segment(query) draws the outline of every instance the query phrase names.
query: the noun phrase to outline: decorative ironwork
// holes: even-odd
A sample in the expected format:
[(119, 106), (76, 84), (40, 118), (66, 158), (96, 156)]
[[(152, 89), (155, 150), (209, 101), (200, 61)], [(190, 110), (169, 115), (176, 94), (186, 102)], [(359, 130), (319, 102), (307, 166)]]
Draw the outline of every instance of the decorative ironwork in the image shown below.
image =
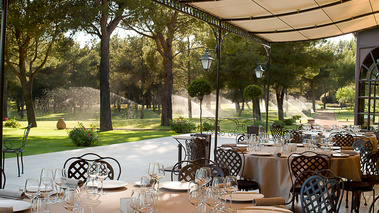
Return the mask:
[(215, 16), (201, 10), (195, 7), (185, 3), (181, 3), (180, 1), (176, 0), (153, 0), (153, 1), (175, 10), (176, 10), (183, 13), (206, 22), (221, 29), (235, 34), (248, 39), (252, 40), (265, 46), (270, 47), (269, 42), (237, 26), (223, 20)]

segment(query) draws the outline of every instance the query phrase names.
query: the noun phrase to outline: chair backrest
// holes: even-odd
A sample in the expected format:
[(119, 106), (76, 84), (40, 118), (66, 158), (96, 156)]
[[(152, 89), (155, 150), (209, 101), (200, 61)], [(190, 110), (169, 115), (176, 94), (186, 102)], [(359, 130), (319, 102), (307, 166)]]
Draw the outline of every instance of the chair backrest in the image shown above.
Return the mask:
[(285, 132), (283, 127), (280, 125), (276, 124), (272, 124), (270, 127), (271, 135), (275, 138), (279, 138), (283, 137)]
[(0, 173), (1, 176), (0, 189), (4, 189), (5, 188), (6, 180), (6, 176), (4, 171), (1, 167), (0, 169), (1, 175)]
[(205, 139), (199, 137), (195, 137), (190, 140), (187, 140), (186, 143), (187, 156), (187, 160), (193, 161), (194, 160), (203, 158), (207, 158), (206, 149), (206, 143)]
[(339, 212), (340, 207), (343, 195), (343, 181), (335, 176), (329, 178), (318, 173), (308, 172), (305, 173), (312, 173), (304, 176), (309, 176), (302, 185), (300, 193), (301, 204), (302, 208), (302, 212), (306, 213), (309, 212), (320, 212), (335, 213)]
[(229, 170), (229, 175), (233, 176), (237, 176), (239, 175), (241, 170), (243, 167), (243, 160), (241, 154), (236, 151), (232, 149), (228, 149), (218, 148), (215, 151), (215, 161), (220, 164), (226, 166)]
[(351, 147), (353, 145), (354, 141), (354, 137), (351, 133), (347, 133), (347, 132), (345, 133), (338, 133), (334, 136), (335, 144), (334, 144), (335, 146), (344, 147)]
[(373, 143), (369, 140), (368, 139), (364, 141), (362, 140), (358, 140), (354, 142), (352, 146), (354, 149), (354, 150), (359, 152), (360, 154), (360, 163), (362, 174), (366, 174), (365, 168), (365, 164), (368, 156), (372, 153), (373, 149)]
[(287, 130), (287, 131), (290, 135), (291, 136), (290, 143), (302, 143), (302, 133), (299, 131), (293, 130), (294, 129), (290, 130)]
[(379, 184), (379, 152), (373, 152), (367, 156), (365, 164), (365, 170), (367, 178), (367, 182), (372, 186)]
[[(307, 151), (299, 154), (295, 153), (294, 153), (288, 156), (288, 165), (290, 172), (292, 181), (294, 177), (298, 180), (292, 182), (295, 186), (298, 182), (298, 184), (302, 185), (307, 178), (309, 178), (312, 173), (304, 173), (307, 171), (317, 172), (320, 171), (325, 171), (330, 168), (330, 157), (327, 155), (323, 154), (319, 154), (315, 152), (311, 151)], [(324, 175), (326, 174), (322, 173), (320, 174)]]
[(20, 148), (24, 148), (26, 144), (28, 136), (30, 132), (31, 126), (32, 128), (32, 123), (31, 123), (25, 128), (24, 132), (23, 139), (22, 138), (23, 142)]
[[(63, 166), (64, 169), (66, 169), (67, 177), (76, 179), (81, 180), (85, 182), (86, 181), (88, 176), (87, 171), (90, 164), (94, 162), (100, 162), (105, 163), (107, 164), (108, 174), (108, 178), (112, 180), (115, 179), (119, 180), (119, 179), (121, 175), (121, 166), (119, 162), (114, 158), (110, 157), (103, 157), (95, 153), (87, 153), (77, 157), (72, 157), (66, 160)], [(114, 167), (118, 169), (116, 171), (115, 173)]]
[[(175, 164), (172, 170), (171, 175), (171, 180), (174, 181), (174, 176), (177, 175), (177, 176), (178, 181), (195, 182), (196, 170), (203, 167), (207, 167), (210, 168), (212, 177), (224, 177), (225, 175), (225, 169), (221, 166), (213, 161), (205, 159), (202, 160), (200, 159), (196, 161), (181, 161)], [(203, 165), (204, 160), (207, 160), (208, 163), (204, 164)]]

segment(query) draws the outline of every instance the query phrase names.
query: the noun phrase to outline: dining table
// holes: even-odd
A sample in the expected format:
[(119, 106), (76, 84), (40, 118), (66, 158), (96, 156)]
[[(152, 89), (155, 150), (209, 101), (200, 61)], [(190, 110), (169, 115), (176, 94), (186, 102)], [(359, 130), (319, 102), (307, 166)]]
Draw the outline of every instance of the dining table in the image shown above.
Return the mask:
[[(282, 154), (279, 156), (274, 154), (277, 152), (277, 148), (271, 144), (264, 147), (259, 151), (249, 152), (243, 155), (245, 159), (243, 172), (240, 174), (244, 178), (255, 181), (259, 184), (260, 192), (266, 197), (283, 197), (287, 202), (290, 198), (290, 192), (292, 185), (292, 181), (296, 177), (291, 177), (291, 173), (288, 166), (289, 162), (288, 157), (291, 153), (300, 153), (306, 151), (302, 144), (296, 144), (296, 151), (290, 153)], [(337, 176), (349, 179), (349, 180), (360, 181), (361, 177), (360, 162), (360, 156), (358, 153), (354, 154), (354, 151), (349, 150), (349, 154), (337, 155), (338, 153), (333, 154), (329, 153), (330, 159), (330, 170)], [(314, 150), (317, 152), (325, 153), (325, 150)]]
[[(120, 213), (120, 198), (126, 198), (131, 196), (133, 190), (142, 190), (139, 186), (134, 183), (129, 183), (121, 188), (105, 189), (106, 195), (88, 194), (84, 188), (79, 189), (81, 190), (80, 196), (81, 198), (80, 205), (91, 206), (94, 213)], [(160, 213), (191, 213), (195, 212), (195, 208), (188, 200), (187, 190), (183, 190), (183, 188), (177, 189), (174, 187), (163, 187), (159, 190), (163, 193), (157, 196), (155, 204), (155, 212)], [(269, 212), (285, 212), (290, 213), (293, 212), (282, 206), (278, 211), (278, 207), (270, 207), (266, 206), (258, 207), (253, 207), (253, 200), (248, 200), (250, 201), (236, 202), (232, 203), (234, 209), (241, 209), (249, 207), (254, 208), (260, 208), (270, 210), (270, 208), (274, 210)], [(50, 204), (49, 210), (54, 213), (67, 213), (68, 211), (63, 207), (62, 203), (56, 203), (54, 204)], [(166, 184), (168, 183), (173, 183), (169, 181), (161, 183), (161, 185), (165, 184), (171, 186), (174, 184)], [(20, 212), (26, 213), (30, 213), (31, 209), (29, 209)], [(225, 202), (226, 209), (229, 206), (229, 202)], [(253, 192), (235, 192), (238, 193), (255, 193)], [(24, 200), (30, 203), (30, 200), (26, 199)], [(211, 210), (207, 207), (207, 213)]]

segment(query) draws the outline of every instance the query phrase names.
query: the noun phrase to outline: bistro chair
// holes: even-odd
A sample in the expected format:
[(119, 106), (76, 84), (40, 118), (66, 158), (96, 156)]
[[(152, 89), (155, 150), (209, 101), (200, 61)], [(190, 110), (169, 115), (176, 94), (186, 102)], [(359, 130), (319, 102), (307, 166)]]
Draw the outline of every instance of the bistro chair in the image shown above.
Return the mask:
[[(297, 198), (300, 192), (302, 186), (306, 179), (308, 179), (313, 173), (311, 172), (315, 172), (324, 171), (319, 173), (322, 175), (326, 175), (328, 169), (330, 169), (330, 156), (323, 154), (319, 154), (315, 152), (311, 151), (306, 151), (300, 154), (296, 153), (290, 154), (287, 159), (292, 185), (292, 189), (293, 197)], [(294, 209), (294, 201), (292, 204), (292, 209)]]
[[(297, 177), (306, 176), (308, 177), (304, 182), (301, 187), (300, 194), (301, 205), (303, 213), (317, 213), (321, 212), (332, 213), (338, 213), (342, 201), (343, 195), (343, 190), (342, 190), (344, 182), (339, 178), (334, 175), (330, 170), (324, 170), (319, 172), (305, 171)], [(321, 173), (325, 174), (327, 175), (321, 175)]]
[(5, 188), (6, 180), (6, 176), (4, 171), (0, 166), (1, 178), (2, 178), (0, 184), (0, 189), (4, 189)]
[(201, 137), (194, 137), (190, 139), (192, 140), (187, 140), (186, 143), (186, 152), (187, 159), (185, 160), (193, 161), (198, 159), (202, 159), (209, 158), (209, 154), (207, 152), (208, 147), (209, 149), (206, 139)]
[(373, 201), (371, 205), (370, 206), (369, 213), (375, 213), (374, 206), (375, 208), (375, 202), (376, 204), (379, 199), (379, 196), (377, 196)]
[(366, 179), (365, 181), (362, 177), (362, 181), (346, 181), (344, 185), (344, 190), (353, 192), (352, 193), (351, 200), (351, 212), (359, 212), (360, 204), (360, 198), (361, 192), (372, 191), (373, 193), (373, 197), (375, 197), (375, 191), (374, 186), (379, 183), (379, 154), (377, 151), (376, 153), (372, 153), (368, 155), (365, 161), (364, 170), (366, 174)]
[(283, 137), (285, 132), (284, 128), (280, 125), (276, 124), (271, 124), (270, 129), (271, 130), (271, 134), (273, 137), (274, 138), (281, 138)]
[[(192, 161), (182, 161), (178, 162), (173, 166), (173, 170), (171, 172), (171, 181), (174, 181), (176, 175), (178, 181), (193, 182), (195, 181), (196, 170), (203, 167), (209, 167), (211, 170), (212, 178), (215, 177), (224, 177), (227, 173), (228, 171), (221, 165), (216, 163), (211, 160), (207, 159), (202, 159), (204, 160)], [(201, 163), (204, 162), (209, 162), (205, 164)]]
[[(25, 128), (23, 137), (21, 138), (8, 138), (3, 142), (4, 146), (2, 151), (3, 161), (3, 167), (4, 169), (5, 161), (5, 154), (8, 153), (15, 153), (17, 157), (17, 163), (18, 173), (18, 177), (20, 177), (20, 166), (19, 157), (21, 160), (21, 173), (24, 174), (24, 173), (23, 152), (25, 147), (30, 130), (32, 126), (32, 123), (31, 123)], [(20, 146), (14, 146), (14, 142), (22, 143), (21, 144)]]
[(120, 164), (115, 158), (111, 157), (103, 157), (95, 153), (87, 153), (77, 157), (72, 157), (67, 159), (64, 164), (63, 167), (67, 172), (67, 176), (68, 178), (72, 178), (86, 182), (87, 176), (88, 178), (87, 172), (88, 168), (91, 163), (96, 162), (106, 163), (107, 164), (108, 174), (108, 178), (111, 180), (115, 180), (113, 179), (119, 180), (121, 175), (121, 166)]
[(299, 131), (291, 129), (292, 130), (288, 130), (286, 131), (290, 134), (291, 140), (290, 138), (290, 143), (302, 143), (303, 137), (302, 138), (302, 133)]
[(354, 138), (355, 138), (352, 133), (346, 132), (341, 132), (334, 135), (334, 139), (335, 143), (334, 146), (343, 147), (352, 147), (352, 146), (354, 142)]
[(238, 189), (247, 191), (250, 190), (255, 190), (259, 189), (259, 186), (257, 182), (250, 180), (244, 179), (240, 177), (240, 174), (243, 174), (245, 157), (243, 153), (242, 152), (238, 152), (232, 149), (228, 149), (218, 148), (215, 151), (215, 161), (220, 164), (224, 165), (228, 168), (230, 172), (229, 175), (239, 177), (238, 182)]

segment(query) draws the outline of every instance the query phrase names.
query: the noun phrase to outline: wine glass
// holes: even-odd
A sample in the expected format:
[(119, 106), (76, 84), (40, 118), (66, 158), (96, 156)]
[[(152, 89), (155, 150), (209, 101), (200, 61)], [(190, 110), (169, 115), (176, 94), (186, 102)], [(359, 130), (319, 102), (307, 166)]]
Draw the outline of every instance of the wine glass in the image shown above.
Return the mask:
[(151, 178), (148, 176), (142, 176), (140, 180), (140, 187), (144, 189), (150, 186), (151, 184)]
[(201, 186), (197, 185), (192, 185), (188, 190), (188, 198), (190, 203), (196, 207), (196, 212), (199, 213), (201, 212), (201, 207), (204, 200), (204, 196), (203, 192), (201, 188)]
[(93, 213), (93, 211), (92, 206), (88, 205), (81, 205), (80, 204), (78, 213)]
[(76, 189), (74, 188), (67, 188), (64, 193), (63, 200), (62, 205), (63, 203), (63, 207), (69, 211), (71, 213), (75, 212), (73, 211), (79, 208), (79, 206), (80, 200), (79, 195)]
[(38, 189), (39, 194), (43, 196), (43, 201), (45, 204), (45, 210), (42, 212), (50, 212), (48, 209), (49, 200), (48, 202), (48, 200), (51, 195), (52, 195), (53, 191), (53, 179), (49, 177), (42, 177), (40, 180), (39, 184)]
[(99, 193), (100, 195), (104, 195), (106, 194), (103, 189), (104, 181), (108, 176), (108, 165), (105, 163), (99, 163), (97, 167), (97, 174), (96, 174), (98, 179), (100, 179), (101, 183), (101, 191)]
[[(218, 196), (216, 197), (222, 198), (225, 193), (226, 193), (224, 187), (225, 178), (223, 177), (214, 177), (212, 181), (212, 188), (213, 192)], [(224, 199), (220, 199), (220, 202), (218, 208), (216, 208), (220, 211), (223, 211), (224, 206), (225, 206), (223, 202), (221, 201)]]
[(226, 193), (230, 195), (230, 204), (229, 208), (226, 209), (225, 212), (236, 212), (236, 210), (232, 208), (232, 195), (238, 190), (238, 186), (237, 179), (235, 176), (226, 176), (225, 179), (223, 186), (224, 186), (224, 191), (225, 189)]
[(53, 174), (54, 174), (53, 180), (54, 182), (54, 189), (57, 193), (57, 195), (53, 202), (54, 203), (59, 202), (57, 203), (61, 202), (61, 195), (63, 187), (64, 181), (62, 178), (62, 177), (66, 177), (66, 173), (65, 169), (62, 169), (58, 168), (56, 169), (55, 169)]
[(159, 164), (157, 163), (149, 163), (148, 169), (148, 173), (153, 181), (153, 183), (152, 188), (155, 189), (156, 187), (157, 179)]
[(207, 187), (205, 190), (205, 196), (204, 196), (206, 204), (211, 207), (211, 213), (212, 213), (216, 212), (216, 208), (220, 203), (220, 199), (218, 199), (218, 197), (216, 193), (216, 191), (214, 191), (212, 187)]
[(202, 167), (196, 170), (195, 178), (195, 182), (200, 186), (204, 186), (209, 182), (210, 182), (212, 178), (211, 175), (211, 171), (209, 167)]
[(162, 179), (165, 175), (164, 165), (160, 164), (158, 164), (158, 170), (156, 174), (156, 181), (157, 179), (156, 193), (159, 195), (163, 194), (163, 193), (159, 191), (159, 185), (160, 179)]
[(27, 179), (26, 179), (24, 187), (24, 192), (27, 197), (32, 200), (34, 197), (38, 192), (39, 184), (39, 180), (35, 178), (29, 178)]

